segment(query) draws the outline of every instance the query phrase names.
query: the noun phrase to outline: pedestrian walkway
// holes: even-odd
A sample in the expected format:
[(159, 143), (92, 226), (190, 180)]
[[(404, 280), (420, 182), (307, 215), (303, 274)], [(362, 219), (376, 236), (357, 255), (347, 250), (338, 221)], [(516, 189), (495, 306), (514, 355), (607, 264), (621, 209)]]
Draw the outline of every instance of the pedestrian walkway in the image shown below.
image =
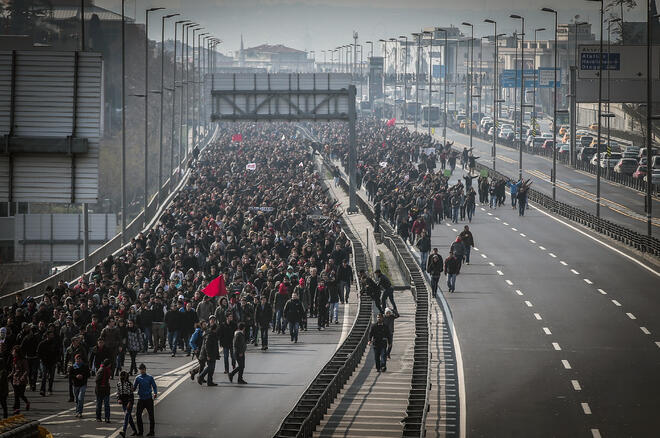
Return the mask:
[(401, 437), (404, 428), (400, 422), (404, 419), (408, 405), (408, 399), (412, 375), (413, 353), (415, 330), (414, 320), (415, 310), (415, 302), (410, 290), (406, 290), (397, 295), (397, 305), (401, 316), (395, 320), (394, 340), (391, 359), (387, 361), (387, 372), (376, 372), (373, 349), (369, 347), (353, 376), (349, 379), (343, 391), (335, 401), (314, 433), (314, 437)]

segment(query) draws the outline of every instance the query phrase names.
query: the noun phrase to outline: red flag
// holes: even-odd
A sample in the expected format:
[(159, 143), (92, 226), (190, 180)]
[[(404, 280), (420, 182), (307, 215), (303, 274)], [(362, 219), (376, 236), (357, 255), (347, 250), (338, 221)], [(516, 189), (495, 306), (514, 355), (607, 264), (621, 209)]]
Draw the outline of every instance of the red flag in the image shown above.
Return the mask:
[(396, 122), (396, 119), (395, 118), (391, 118), (393, 119), (389, 119), (386, 123), (386, 126), (391, 127), (389, 126), (394, 126)]
[(232, 137), (232, 141), (235, 142), (241, 142), (242, 140), (242, 134), (233, 134)]
[(227, 296), (227, 291), (225, 286), (224, 277), (222, 274), (210, 282), (208, 286), (201, 291), (205, 294), (210, 297), (214, 297), (219, 295), (223, 296)]

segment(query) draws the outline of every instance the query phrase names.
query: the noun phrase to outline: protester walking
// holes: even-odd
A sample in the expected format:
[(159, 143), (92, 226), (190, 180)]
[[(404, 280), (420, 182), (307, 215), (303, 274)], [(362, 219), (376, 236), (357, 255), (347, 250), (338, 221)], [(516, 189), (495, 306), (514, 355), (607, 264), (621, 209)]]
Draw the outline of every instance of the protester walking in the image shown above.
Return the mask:
[(117, 384), (117, 401), (122, 407), (124, 413), (124, 417), (122, 429), (119, 433), (123, 438), (126, 436), (126, 430), (129, 424), (133, 432), (133, 435), (137, 435), (138, 433), (133, 420), (132, 413), (134, 402), (134, 392), (132, 384), (129, 381), (129, 374), (125, 371), (120, 372), (120, 378)]
[(105, 419), (105, 423), (110, 423), (110, 404), (109, 400), (110, 396), (110, 379), (112, 375), (111, 360), (106, 358), (96, 373), (95, 382), (96, 406), (96, 421), (99, 422), (103, 421), (101, 415), (102, 406), (104, 407)]
[(388, 328), (384, 323), (384, 318), (382, 314), (377, 315), (377, 323), (371, 327), (371, 330), (369, 336), (369, 345), (373, 346), (374, 356), (377, 372), (386, 372), (387, 356), (387, 352), (389, 341), (391, 335)]
[(272, 318), (272, 309), (271, 305), (268, 301), (268, 298), (265, 294), (261, 296), (260, 303), (256, 309), (256, 323), (261, 335), (261, 350), (268, 350), (268, 335), (270, 327), (270, 323)]
[(427, 271), (431, 277), (432, 297), (435, 298), (437, 297), (437, 292), (440, 278), (443, 271), (443, 262), (442, 258), (438, 252), (437, 254), (437, 249), (434, 249), (434, 253), (430, 256), (429, 262), (427, 266)]
[(75, 354), (75, 362), (74, 362), (69, 371), (69, 378), (72, 384), (75, 398), (75, 416), (82, 419), (83, 408), (85, 401), (85, 396), (88, 380), (90, 373), (89, 367), (84, 363), (82, 354)]
[(138, 366), (140, 374), (137, 376), (133, 385), (133, 390), (138, 390), (138, 401), (136, 410), (137, 428), (137, 435), (141, 436), (144, 431), (142, 417), (143, 412), (146, 408), (149, 418), (150, 426), (150, 430), (147, 436), (155, 436), (155, 426), (154, 401), (158, 395), (156, 383), (152, 376), (148, 375), (146, 371), (146, 365), (143, 363)]
[(381, 302), (381, 314), (386, 307), (388, 298), (390, 302), (395, 315), (399, 316), (396, 304), (394, 300), (394, 289), (392, 285), (390, 280), (378, 269), (374, 271), (376, 282), (382, 291)]
[(238, 328), (234, 334), (233, 345), (236, 356), (237, 366), (233, 371), (228, 374), (229, 381), (233, 384), (233, 378), (235, 374), (238, 374), (238, 384), (248, 384), (243, 378), (246, 360), (247, 342), (245, 334), (245, 324), (242, 322), (238, 324)]
[(289, 325), (289, 330), (291, 342), (297, 343), (298, 339), (300, 324), (304, 315), (304, 309), (297, 293), (294, 292), (291, 299), (285, 304), (284, 311), (284, 315)]
[(200, 363), (203, 359), (206, 363), (206, 367), (201, 372), (197, 378), (197, 382), (202, 385), (205, 377), (207, 377), (206, 381), (208, 386), (217, 386), (217, 384), (213, 382), (213, 377), (216, 361), (219, 356), (218, 339), (216, 329), (217, 331), (217, 325), (212, 323), (205, 334), (200, 353)]
[(463, 231), (459, 235), (464, 246), (464, 255), (466, 264), (469, 265), (470, 263), (470, 254), (471, 250), (474, 246), (474, 240), (473, 235), (468, 225), (465, 225)]
[(23, 357), (20, 345), (15, 345), (12, 349), (12, 372), (8, 375), (11, 381), (14, 394), (14, 415), (20, 414), (20, 402), (22, 399), (25, 403), (25, 410), (29, 411), (30, 407), (30, 403), (25, 395), (25, 390), (28, 383), (28, 376), (29, 368), (28, 361)]
[(449, 255), (445, 260), (444, 265), (444, 270), (447, 277), (447, 284), (449, 292), (452, 293), (455, 291), (456, 283), (456, 278), (460, 271), (461, 264), (459, 260), (451, 249)]

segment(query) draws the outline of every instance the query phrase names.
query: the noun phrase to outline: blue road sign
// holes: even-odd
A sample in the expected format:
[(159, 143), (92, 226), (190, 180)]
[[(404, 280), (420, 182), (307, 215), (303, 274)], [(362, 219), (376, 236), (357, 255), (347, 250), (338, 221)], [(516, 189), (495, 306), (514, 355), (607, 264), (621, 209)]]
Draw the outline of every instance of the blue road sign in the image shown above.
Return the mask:
[(581, 70), (599, 70), (599, 54), (603, 64), (602, 70), (613, 70), (620, 71), (620, 53), (609, 53), (587, 52), (582, 52), (580, 58)]

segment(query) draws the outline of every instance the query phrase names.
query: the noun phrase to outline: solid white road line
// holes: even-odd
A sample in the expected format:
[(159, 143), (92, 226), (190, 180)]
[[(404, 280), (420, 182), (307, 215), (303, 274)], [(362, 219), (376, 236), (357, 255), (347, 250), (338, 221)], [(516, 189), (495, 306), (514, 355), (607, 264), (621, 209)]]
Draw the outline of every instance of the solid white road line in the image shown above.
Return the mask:
[(602, 438), (600, 433), (598, 429), (591, 429), (592, 437), (593, 438)]
[(507, 279), (508, 280), (505, 280), (508, 285), (512, 286), (513, 284), (513, 282)]
[(579, 272), (574, 269), (570, 269), (572, 270), (570, 271), (576, 275), (579, 275)]
[(565, 261), (561, 260), (560, 259), (560, 263), (564, 266), (567, 266), (568, 265)]
[(587, 233), (564, 221), (548, 213), (537, 207), (530, 205), (530, 207), (535, 209), (543, 214), (560, 223), (575, 231), (600, 244), (633, 262), (657, 276), (660, 277), (660, 273), (649, 266), (645, 264), (631, 256), (619, 250), (599, 239)]
[(525, 301), (526, 306), (529, 307), (533, 307), (532, 303), (529, 301)]
[(519, 290), (514, 291), (520, 296), (523, 296), (523, 292), (522, 292)]
[(598, 291), (603, 295), (607, 295), (607, 292), (606, 292), (602, 289), (599, 288)]
[(534, 313), (534, 317), (538, 320), (542, 320), (542, 318), (540, 314), (538, 313)]
[(504, 275), (502, 271), (498, 270), (496, 271), (498, 275), (502, 276)]
[(543, 327), (543, 330), (546, 335), (550, 335), (552, 334), (549, 328), (547, 327)]
[(584, 279), (583, 279), (586, 283), (590, 285), (594, 283), (590, 280), (586, 278)]
[(640, 326), (640, 330), (645, 334), (648, 335), (652, 334), (651, 333), (647, 328), (642, 326), (641, 328)]
[(630, 313), (626, 313), (626, 314), (630, 319), (635, 320), (636, 318), (634, 314)]
[(561, 351), (561, 347), (560, 346), (557, 342), (553, 342), (552, 344), (554, 349), (557, 351)]
[(578, 381), (579, 380), (571, 380), (571, 383), (575, 391), (581, 391), (581, 387)]
[(343, 306), (344, 313), (343, 317), (342, 326), (342, 330), (340, 338), (337, 344), (336, 349), (337, 351), (341, 345), (348, 335), (351, 326), (351, 322), (349, 318), (350, 310), (350, 306), (347, 301)]
[(588, 403), (582, 401), (581, 406), (583, 410), (585, 415), (591, 415), (592, 413), (592, 412)]
[(565, 369), (570, 369), (568, 370), (572, 369), (570, 364), (568, 360), (562, 360), (561, 362)]
[(611, 300), (614, 305), (618, 307), (619, 307), (623, 306), (616, 300)]

